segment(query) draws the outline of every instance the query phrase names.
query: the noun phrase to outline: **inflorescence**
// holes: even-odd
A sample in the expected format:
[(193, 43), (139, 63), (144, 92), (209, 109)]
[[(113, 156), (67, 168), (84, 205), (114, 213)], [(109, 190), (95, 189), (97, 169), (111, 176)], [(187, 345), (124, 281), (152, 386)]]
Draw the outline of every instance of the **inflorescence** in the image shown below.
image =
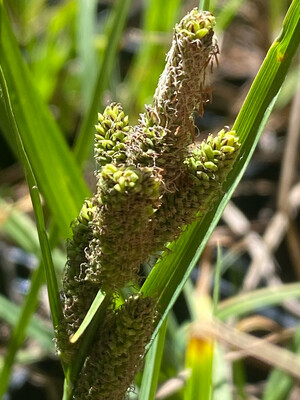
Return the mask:
[[(194, 144), (195, 128), (192, 115), (196, 109), (202, 116), (204, 104), (210, 99), (210, 90), (207, 78), (218, 51), (213, 29), (215, 20), (211, 13), (194, 9), (175, 27), (172, 46), (167, 58), (166, 67), (160, 78), (154, 98), (154, 106), (146, 106), (137, 126), (131, 126), (120, 104), (114, 103), (106, 107), (104, 113), (98, 115), (95, 139), (95, 159), (99, 168), (96, 173), (97, 181), (97, 191), (91, 199), (86, 200), (78, 217), (72, 224), (73, 237), (67, 244), (68, 259), (63, 281), (63, 318), (57, 332), (57, 346), (63, 360), (69, 364), (76, 356), (81, 340), (72, 345), (68, 340), (78, 329), (99, 289), (113, 298), (119, 295), (120, 289), (129, 284), (139, 282), (139, 265), (150, 256), (160, 254), (168, 242), (177, 238), (184, 227), (205, 214), (222, 191), (222, 186), (238, 154), (240, 146), (236, 132), (224, 128), (215, 136), (211, 135), (199, 145)], [(101, 328), (101, 337), (96, 338), (91, 355), (87, 357), (74, 392), (74, 399), (122, 399), (140, 365), (144, 350), (151, 337), (157, 315), (155, 298), (147, 298), (140, 293), (127, 299), (119, 309), (109, 308)]]

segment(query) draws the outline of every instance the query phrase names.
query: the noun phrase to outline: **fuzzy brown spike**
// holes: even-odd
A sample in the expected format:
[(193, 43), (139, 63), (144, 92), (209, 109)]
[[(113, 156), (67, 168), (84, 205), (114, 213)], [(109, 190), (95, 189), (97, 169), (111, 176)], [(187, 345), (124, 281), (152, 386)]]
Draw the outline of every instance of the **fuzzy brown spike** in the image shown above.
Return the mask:
[(161, 126), (168, 129), (175, 134), (180, 126), (180, 134), (186, 134), (188, 140), (192, 141), (192, 134), (194, 130), (194, 126), (191, 115), (196, 108), (202, 116), (203, 111), (203, 107), (210, 95), (210, 90), (206, 80), (207, 76), (207, 66), (215, 57), (218, 51), (214, 38), (213, 26), (215, 25), (215, 19), (212, 14), (206, 11), (200, 12), (195, 8), (181, 20), (181, 22), (175, 27), (172, 46), (167, 56), (167, 62), (164, 71), (161, 76), (154, 97), (155, 107)]

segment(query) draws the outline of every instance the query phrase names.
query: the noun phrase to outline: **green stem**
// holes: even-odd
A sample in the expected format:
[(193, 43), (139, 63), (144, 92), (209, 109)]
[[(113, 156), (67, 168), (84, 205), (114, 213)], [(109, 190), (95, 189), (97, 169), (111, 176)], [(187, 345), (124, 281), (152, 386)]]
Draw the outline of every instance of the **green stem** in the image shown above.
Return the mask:
[(199, 3), (199, 10), (204, 10), (209, 11), (210, 9), (210, 0), (200, 0)]

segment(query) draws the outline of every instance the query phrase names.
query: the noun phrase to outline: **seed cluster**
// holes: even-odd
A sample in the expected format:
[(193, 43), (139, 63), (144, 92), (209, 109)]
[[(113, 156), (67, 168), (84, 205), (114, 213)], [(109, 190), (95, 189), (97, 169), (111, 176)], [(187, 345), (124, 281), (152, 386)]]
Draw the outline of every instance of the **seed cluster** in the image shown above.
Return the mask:
[(77, 400), (91, 400), (95, 399), (108, 400), (121, 400), (132, 382), (141, 364), (144, 351), (146, 345), (151, 339), (155, 317), (155, 301), (150, 298), (146, 298), (136, 295), (127, 299), (121, 308), (116, 311), (108, 310), (104, 324), (101, 328), (101, 335), (94, 345), (92, 353), (87, 359), (78, 380), (74, 395)]
[[(68, 363), (75, 357), (80, 341), (73, 346), (67, 339), (78, 329), (96, 294), (99, 289), (114, 298), (126, 284), (139, 283), (139, 265), (152, 254), (160, 254), (167, 243), (177, 238), (184, 227), (207, 212), (222, 189), (223, 184), (238, 154), (240, 146), (236, 132), (222, 129), (215, 137), (211, 135), (199, 145), (193, 144), (195, 131), (192, 114), (196, 109), (202, 114), (204, 105), (210, 97), (207, 73), (218, 52), (213, 30), (215, 20), (211, 14), (194, 9), (175, 27), (172, 46), (168, 55), (165, 69), (160, 78), (154, 98), (154, 106), (146, 106), (137, 126), (131, 126), (120, 104), (112, 103), (98, 117), (95, 139), (95, 159), (99, 168), (96, 173), (97, 190), (92, 199), (86, 201), (78, 217), (72, 225), (73, 235), (67, 246), (68, 260), (63, 282), (63, 310), (64, 318), (58, 330), (57, 345), (63, 359)], [(120, 309), (115, 310), (113, 306), (108, 311), (101, 329), (101, 337), (95, 341), (92, 354), (87, 358), (74, 393), (75, 399), (122, 399), (136, 372), (154, 327), (156, 300), (139, 295), (128, 298)]]

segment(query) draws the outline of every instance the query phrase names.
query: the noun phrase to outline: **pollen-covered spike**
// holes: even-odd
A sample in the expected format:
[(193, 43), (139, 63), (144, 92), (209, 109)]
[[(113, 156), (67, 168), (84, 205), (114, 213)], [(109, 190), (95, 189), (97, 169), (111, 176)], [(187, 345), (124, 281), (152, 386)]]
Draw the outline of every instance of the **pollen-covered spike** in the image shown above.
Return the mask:
[(93, 236), (86, 251), (87, 262), (82, 269), (79, 277), (81, 281), (88, 281), (96, 285), (106, 292), (113, 292), (119, 290), (129, 282), (138, 280), (137, 274), (141, 263), (148, 257), (152, 241), (152, 235), (150, 223), (153, 215), (159, 206), (162, 189), (160, 180), (153, 168), (129, 166), (116, 166), (112, 164), (108, 164), (98, 172), (98, 191), (95, 197), (95, 201), (98, 205), (97, 210), (94, 215), (92, 224)]
[(186, 170), (177, 181), (177, 190), (173, 193), (165, 193), (162, 199), (161, 205), (152, 218), (153, 233), (153, 251), (161, 251), (162, 247), (168, 242), (175, 240), (180, 234), (185, 226), (191, 223), (197, 218), (202, 217), (212, 206), (216, 198), (222, 190), (223, 183), (228, 175), (239, 152), (240, 145), (236, 132), (223, 129), (215, 136), (211, 135), (198, 146), (191, 149), (189, 155), (184, 162)]
[(194, 10), (184, 17), (174, 30), (172, 46), (167, 57), (167, 63), (159, 81), (154, 97), (154, 107), (146, 106), (146, 112), (142, 114), (138, 125), (133, 128), (130, 135), (128, 157), (134, 163), (138, 163), (142, 165), (154, 165), (161, 169), (161, 174), (164, 180), (167, 190), (175, 192), (177, 188), (177, 180), (182, 173), (183, 162), (188, 154), (188, 146), (192, 144), (194, 137), (194, 130), (193, 111), (198, 110), (202, 116), (203, 106), (210, 97), (210, 91), (207, 76), (211, 72), (206, 69), (213, 61), (218, 51), (213, 30), (215, 19), (209, 12)]
[(140, 368), (146, 345), (149, 341), (153, 332), (155, 319), (157, 314), (155, 308), (156, 301), (154, 298), (144, 297), (141, 294), (132, 296), (116, 311), (110, 310), (107, 314), (101, 329), (101, 334), (93, 346), (93, 350), (86, 360), (83, 368), (79, 376), (74, 392), (74, 400), (92, 400), (96, 399), (109, 400), (119, 400), (123, 399), (139, 368)]
[(80, 282), (79, 277), (81, 269), (87, 263), (86, 254), (86, 250), (93, 237), (92, 222), (96, 208), (91, 200), (86, 200), (83, 205), (78, 217), (73, 222), (71, 226), (73, 235), (71, 240), (67, 242), (67, 263), (64, 274), (63, 281), (63, 290), (61, 295), (61, 299), (63, 311), (63, 319), (60, 323), (56, 333), (56, 343), (57, 349), (62, 359), (68, 363), (72, 361), (76, 355), (80, 343), (80, 339), (76, 344), (71, 344), (69, 340), (70, 336), (74, 334), (79, 327), (85, 316), (98, 290), (98, 287), (88, 282)]

